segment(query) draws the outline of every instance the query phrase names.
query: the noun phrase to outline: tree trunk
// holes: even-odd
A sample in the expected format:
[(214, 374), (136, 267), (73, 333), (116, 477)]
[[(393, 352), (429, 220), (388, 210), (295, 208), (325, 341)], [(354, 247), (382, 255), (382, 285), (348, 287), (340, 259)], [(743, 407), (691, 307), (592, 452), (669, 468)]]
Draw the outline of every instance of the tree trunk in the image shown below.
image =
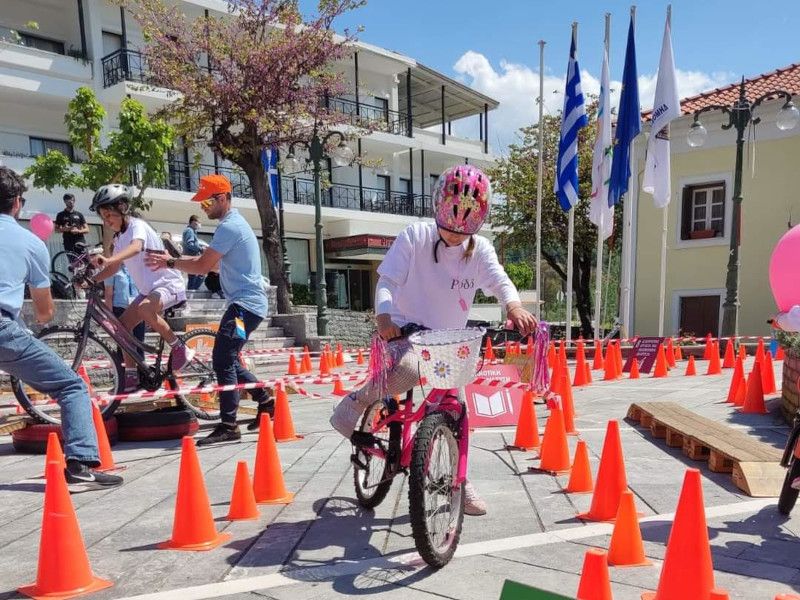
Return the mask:
[(283, 267), (283, 260), (277, 215), (272, 204), (266, 174), (260, 161), (259, 155), (238, 163), (247, 175), (259, 214), (263, 238), (262, 243), (267, 260), (270, 282), (277, 287), (277, 309), (279, 314), (287, 314), (291, 312), (291, 305), (288, 288), (288, 284)]
[(573, 287), (576, 293), (576, 304), (581, 324), (581, 334), (586, 338), (591, 339), (593, 336), (593, 330), (591, 321), (592, 315), (591, 288), (592, 258), (591, 254), (578, 256), (576, 259), (576, 267), (574, 271), (577, 275), (574, 279)]

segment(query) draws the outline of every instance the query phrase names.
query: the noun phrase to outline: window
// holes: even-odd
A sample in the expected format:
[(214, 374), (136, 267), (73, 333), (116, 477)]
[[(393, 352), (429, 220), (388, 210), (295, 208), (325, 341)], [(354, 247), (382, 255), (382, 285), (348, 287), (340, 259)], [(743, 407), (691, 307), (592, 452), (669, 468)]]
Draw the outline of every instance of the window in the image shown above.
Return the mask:
[(719, 315), (721, 300), (720, 295), (705, 295), (701, 296), (680, 296), (680, 329), (683, 335), (690, 335), (702, 337), (708, 334), (714, 336), (718, 335), (719, 321)]
[(102, 34), (103, 56), (107, 56), (121, 49), (123, 40), (121, 35), (103, 30)]
[(707, 184), (686, 186), (683, 190), (681, 228), (681, 240), (698, 239), (705, 239), (724, 236), (725, 227), (725, 203), (726, 195), (724, 182), (717, 182)]
[(430, 174), (429, 177), (429, 193), (431, 196), (436, 188), (437, 181), (438, 183), (439, 175), (437, 174)]
[(20, 45), (62, 55), (65, 55), (65, 47), (63, 42), (48, 39), (40, 36), (22, 32), (18, 32)]
[(386, 175), (377, 175), (378, 188), (382, 190), (387, 198), (389, 197), (391, 188), (391, 180), (390, 176)]
[(40, 156), (46, 154), (48, 151), (55, 150), (59, 151), (69, 158), (71, 162), (75, 161), (73, 148), (69, 142), (62, 141), (43, 138), (30, 137), (30, 154), (33, 156)]

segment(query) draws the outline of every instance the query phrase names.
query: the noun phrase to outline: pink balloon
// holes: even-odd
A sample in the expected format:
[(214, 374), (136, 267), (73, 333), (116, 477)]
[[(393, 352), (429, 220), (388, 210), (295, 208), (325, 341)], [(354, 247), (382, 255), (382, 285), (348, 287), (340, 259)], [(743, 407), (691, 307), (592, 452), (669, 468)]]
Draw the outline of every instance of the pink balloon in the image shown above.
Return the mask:
[(774, 249), (769, 263), (769, 275), (771, 288), (779, 311), (784, 312), (788, 311), (795, 305), (800, 305), (800, 224), (790, 230), (779, 240)]
[(43, 213), (38, 213), (33, 215), (30, 221), (30, 228), (33, 233), (43, 241), (46, 241), (52, 234), (54, 230), (54, 226), (53, 222), (49, 216)]

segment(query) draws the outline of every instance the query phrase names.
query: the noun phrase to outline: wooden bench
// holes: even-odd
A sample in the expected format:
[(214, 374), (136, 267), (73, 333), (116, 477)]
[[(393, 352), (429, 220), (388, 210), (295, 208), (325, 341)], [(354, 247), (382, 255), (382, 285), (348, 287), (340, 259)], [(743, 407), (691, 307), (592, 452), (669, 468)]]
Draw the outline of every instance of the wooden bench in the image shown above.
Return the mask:
[(644, 402), (632, 404), (628, 411), (627, 417), (648, 429), (655, 438), (663, 438), (669, 447), (680, 447), (685, 455), (694, 460), (708, 460), (711, 472), (732, 473), (732, 478), (737, 487), (751, 496), (762, 497), (778, 496), (785, 476), (785, 470), (779, 464), (783, 451), (755, 439), (746, 433), (697, 414), (673, 402)]

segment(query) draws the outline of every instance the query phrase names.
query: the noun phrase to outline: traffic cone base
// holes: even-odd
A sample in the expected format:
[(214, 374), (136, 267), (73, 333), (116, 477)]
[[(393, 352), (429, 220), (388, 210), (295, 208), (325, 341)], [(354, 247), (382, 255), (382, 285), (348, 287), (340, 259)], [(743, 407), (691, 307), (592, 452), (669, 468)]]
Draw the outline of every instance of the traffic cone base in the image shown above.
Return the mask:
[(170, 540), (157, 544), (157, 549), (164, 549), (186, 551), (209, 551), (219, 546), (232, 539), (232, 533), (218, 533), (214, 539), (207, 541), (193, 544), (191, 543), (182, 545), (176, 542)]
[(66, 599), (90, 594), (114, 586), (113, 582), (92, 575), (92, 580), (90, 584), (82, 587), (60, 592), (48, 592), (35, 583), (17, 588), (17, 591), (36, 600), (41, 600)]

